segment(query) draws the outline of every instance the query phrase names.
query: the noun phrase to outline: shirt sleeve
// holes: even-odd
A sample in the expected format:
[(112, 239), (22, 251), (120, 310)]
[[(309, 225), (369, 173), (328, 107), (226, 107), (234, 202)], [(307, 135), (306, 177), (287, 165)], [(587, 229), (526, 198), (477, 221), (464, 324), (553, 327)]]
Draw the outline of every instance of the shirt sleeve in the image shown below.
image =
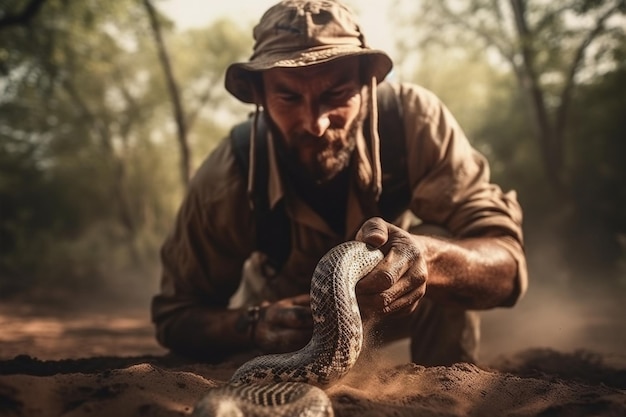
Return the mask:
[(229, 141), (225, 139), (204, 162), (193, 178), (176, 218), (173, 230), (166, 239), (161, 250), (162, 275), (160, 292), (152, 300), (152, 318), (156, 325), (158, 339), (163, 340), (168, 327), (177, 323), (176, 317), (187, 309), (199, 306), (224, 308), (239, 285), (243, 263), (252, 251), (254, 231), (243, 178), (235, 163)]
[(400, 87), (403, 104), (408, 158), (409, 181), (412, 192), (411, 209), (418, 218), (427, 223), (443, 225), (456, 237), (493, 236), (516, 260), (518, 269), (516, 294), (507, 304), (512, 305), (525, 293), (527, 286), (527, 270), (523, 246), (522, 211), (514, 191), (504, 193), (499, 186), (490, 182), (490, 174), (488, 162), (471, 144), (453, 116), (445, 106), (432, 92), (415, 85), (404, 85)]

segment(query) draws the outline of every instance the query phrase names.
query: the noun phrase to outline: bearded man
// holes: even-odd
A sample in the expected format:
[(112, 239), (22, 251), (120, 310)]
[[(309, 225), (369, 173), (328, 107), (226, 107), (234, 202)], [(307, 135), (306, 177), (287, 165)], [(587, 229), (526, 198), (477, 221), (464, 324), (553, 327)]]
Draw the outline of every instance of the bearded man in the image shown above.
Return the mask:
[(254, 29), (255, 48), (249, 61), (231, 64), (226, 73), (225, 88), (241, 101), (255, 105), (254, 117), (233, 129), (197, 170), (178, 215), (173, 231), (162, 246), (162, 290), (153, 298), (152, 311), (159, 342), (176, 353), (216, 361), (232, 353), (247, 350), (261, 353), (293, 351), (305, 345), (313, 334), (309, 294), (311, 276), (318, 261), (329, 249), (346, 240), (359, 240), (381, 249), (385, 258), (356, 285), (360, 313), (372, 325), (382, 342), (409, 336), (411, 360), (422, 365), (445, 365), (460, 361), (476, 362), (479, 337), (478, 310), (514, 305), (525, 292), (527, 281), (521, 226), (522, 213), (514, 192), (505, 193), (490, 181), (488, 163), (472, 146), (450, 112), (433, 93), (417, 85), (385, 82), (393, 63), (386, 53), (368, 47), (352, 12), (340, 2), (327, 0), (285, 0), (268, 9)]

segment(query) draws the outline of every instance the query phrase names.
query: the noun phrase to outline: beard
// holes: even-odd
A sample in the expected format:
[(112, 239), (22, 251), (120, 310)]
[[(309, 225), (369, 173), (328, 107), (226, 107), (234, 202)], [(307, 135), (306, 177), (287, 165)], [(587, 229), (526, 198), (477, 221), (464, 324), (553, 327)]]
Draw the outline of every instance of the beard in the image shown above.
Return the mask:
[(363, 104), (358, 115), (346, 128), (337, 129), (329, 128), (320, 138), (306, 133), (301, 133), (290, 136), (288, 141), (283, 136), (270, 118), (266, 117), (268, 126), (274, 138), (280, 164), (293, 179), (302, 181), (319, 186), (328, 183), (349, 166), (353, 152), (356, 146), (356, 141), (366, 115)]

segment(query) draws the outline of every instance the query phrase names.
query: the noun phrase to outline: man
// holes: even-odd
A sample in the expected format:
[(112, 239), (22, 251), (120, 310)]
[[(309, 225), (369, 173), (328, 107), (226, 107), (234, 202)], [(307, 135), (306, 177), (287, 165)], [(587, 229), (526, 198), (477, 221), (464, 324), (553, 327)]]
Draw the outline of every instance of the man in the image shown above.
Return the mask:
[[(527, 277), (522, 243), (521, 210), (513, 193), (506, 194), (489, 182), (488, 164), (470, 145), (449, 111), (431, 92), (414, 85), (392, 85), (391, 92), (399, 104), (394, 112), (377, 106), (377, 89), (393, 66), (386, 53), (368, 48), (351, 12), (341, 3), (327, 0), (286, 0), (269, 9), (254, 29), (255, 47), (249, 62), (231, 64), (226, 73), (226, 89), (239, 100), (256, 105), (256, 115), (243, 138), (251, 152), (239, 163), (236, 141), (228, 137), (212, 153), (197, 172), (178, 215), (175, 228), (162, 247), (162, 292), (153, 299), (152, 313), (160, 343), (179, 354), (216, 360), (236, 351), (285, 352), (303, 347), (312, 335), (308, 292), (312, 273), (322, 255), (341, 241), (356, 239), (380, 248), (386, 256), (356, 287), (361, 316), (372, 323), (378, 337), (384, 340), (410, 336), (412, 361), (427, 365), (444, 365), (459, 361), (476, 361), (479, 324), (474, 310), (513, 305), (525, 291)], [(257, 212), (260, 200), (286, 220), (287, 241), (263, 229)], [(377, 119), (394, 116), (398, 118), (402, 135), (390, 138), (378, 130)], [(268, 253), (275, 249), (287, 251), (281, 264), (272, 264)], [(391, 185), (401, 182), (407, 189), (402, 197), (389, 197)], [(408, 221), (406, 213), (421, 220), (421, 231)], [(270, 242), (270, 251), (258, 247), (259, 235)], [(385, 197), (395, 210), (382, 212), (381, 202)], [(236, 128), (230, 136), (243, 137)], [(267, 153), (257, 152), (263, 143)], [(389, 146), (394, 139), (400, 146)]]

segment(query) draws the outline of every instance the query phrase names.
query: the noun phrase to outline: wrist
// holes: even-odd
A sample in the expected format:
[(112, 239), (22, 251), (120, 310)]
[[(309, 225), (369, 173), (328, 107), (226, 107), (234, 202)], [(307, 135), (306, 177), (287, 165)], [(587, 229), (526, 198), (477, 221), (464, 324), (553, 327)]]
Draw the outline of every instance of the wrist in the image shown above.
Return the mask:
[(236, 331), (241, 334), (244, 334), (252, 348), (253, 347), (256, 347), (256, 331), (257, 325), (260, 319), (261, 311), (261, 307), (257, 305), (253, 305), (255, 306), (250, 306), (243, 309), (235, 325)]

